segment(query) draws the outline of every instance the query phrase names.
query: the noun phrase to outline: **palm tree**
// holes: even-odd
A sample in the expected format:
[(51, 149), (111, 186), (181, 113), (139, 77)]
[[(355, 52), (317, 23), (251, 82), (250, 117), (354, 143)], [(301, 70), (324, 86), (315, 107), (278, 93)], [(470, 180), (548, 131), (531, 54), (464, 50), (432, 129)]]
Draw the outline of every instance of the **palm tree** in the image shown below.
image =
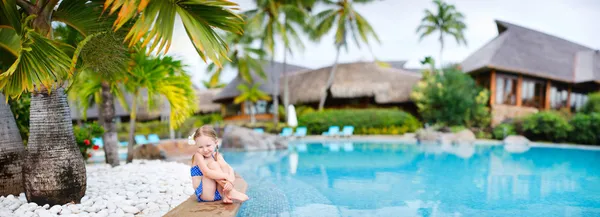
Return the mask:
[(24, 145), (12, 113), (4, 95), (0, 93), (0, 151), (0, 165), (2, 168), (0, 171), (0, 195), (6, 196), (10, 194), (17, 195), (24, 191), (22, 176), (23, 155), (25, 152)]
[[(132, 23), (131, 29), (126, 27), (128, 33), (125, 37), (131, 47), (145, 35), (144, 44), (152, 41), (151, 50), (167, 52), (170, 44), (176, 15), (180, 16), (189, 36), (201, 57), (210, 59), (219, 65), (226, 56), (227, 46), (217, 34), (216, 29), (232, 32), (241, 33), (242, 18), (229, 9), (237, 5), (225, 0), (201, 1), (177, 1), (173, 0), (155, 1), (121, 0), (109, 1), (93, 0), (89, 1), (71, 0), (2, 0), (0, 4), (0, 47), (3, 64), (7, 55), (14, 57), (14, 61), (7, 63), (10, 67), (0, 74), (0, 87), (6, 97), (17, 98), (24, 93), (32, 93), (31, 101), (30, 136), (28, 144), (28, 151), (23, 168), (25, 184), (25, 191), (28, 201), (40, 204), (64, 204), (70, 202), (79, 202), (85, 192), (86, 184), (85, 164), (75, 143), (67, 97), (64, 91), (65, 82), (72, 78), (75, 71), (76, 61), (85, 43), (98, 34), (98, 30), (113, 13), (118, 11), (114, 25), (115, 32), (128, 23)], [(71, 57), (60, 49), (61, 45), (53, 40), (52, 21), (62, 22), (74, 28), (85, 37)], [(105, 18), (99, 18), (104, 8), (107, 12)]]
[(219, 79), (220, 79), (221, 70), (220, 70), (216, 72), (209, 78), (209, 81), (202, 81), (205, 88), (210, 89), (222, 88), (226, 86), (226, 84), (225, 83), (221, 83)]
[(250, 108), (251, 124), (253, 124), (256, 122), (255, 117), (255, 112), (254, 105), (257, 101), (262, 100), (267, 100), (267, 101), (271, 99), (268, 94), (259, 89), (259, 85), (255, 84), (251, 85), (243, 84), (241, 84), (236, 88), (242, 93), (234, 99), (234, 104), (239, 104), (243, 102), (245, 103), (247, 108)]
[(454, 37), (457, 43), (467, 45), (463, 32), (467, 28), (463, 20), (464, 18), (463, 14), (456, 10), (455, 6), (442, 1), (443, 0), (433, 0), (433, 1), (437, 8), (437, 15), (428, 9), (425, 10), (425, 16), (422, 18), (421, 23), (415, 32), (420, 33), (420, 41), (425, 37), (430, 35), (439, 30), (439, 40), (441, 47), (440, 46), (439, 60), (440, 66), (443, 64), (442, 59), (442, 54), (444, 47), (444, 35), (448, 34)]
[(291, 52), (292, 43), (301, 48), (304, 47), (297, 31), (298, 26), (307, 30), (306, 26), (307, 12), (303, 9), (312, 7), (316, 0), (307, 0), (303, 1), (297, 0), (254, 0), (258, 8), (244, 12), (249, 17), (248, 22), (251, 29), (264, 30), (261, 34), (261, 47), (268, 51), (271, 58), (272, 75), (269, 75), (270, 82), (273, 86), (272, 91), (274, 111), (275, 112), (273, 121), (276, 125), (279, 121), (278, 111), (279, 101), (279, 72), (275, 71), (274, 67), (275, 45), (277, 35), (283, 40), (284, 48), (284, 63), (283, 72), (285, 81), (284, 86), (284, 104), (288, 103), (287, 94), (287, 78), (285, 74), (287, 58), (287, 54)]
[[(87, 110), (93, 103), (97, 105), (99, 110), (98, 117), (99, 123), (104, 127), (103, 140), (103, 149), (105, 153), (105, 162), (114, 167), (120, 164), (118, 153), (118, 141), (116, 129), (116, 122), (114, 98), (113, 93), (119, 93), (118, 84), (126, 67), (127, 55), (127, 47), (121, 42), (124, 36), (124, 32), (120, 30), (119, 34), (114, 34), (110, 31), (102, 35), (95, 37), (90, 44), (82, 49), (81, 58), (83, 62), (77, 70), (79, 74), (67, 92), (85, 115)], [(55, 40), (74, 47), (84, 39), (73, 27), (65, 25), (57, 25), (54, 29)], [(111, 59), (106, 59), (98, 58), (99, 55)], [(76, 90), (74, 95), (70, 90)], [(89, 100), (95, 96), (96, 100)], [(121, 104), (125, 106), (128, 104)]]
[(379, 43), (379, 39), (369, 22), (352, 7), (354, 3), (361, 4), (373, 2), (375, 0), (340, 0), (336, 2), (326, 0), (323, 2), (327, 5), (333, 6), (333, 8), (325, 10), (313, 16), (312, 23), (314, 29), (311, 35), (312, 40), (317, 40), (329, 32), (336, 24), (335, 39), (336, 55), (334, 63), (331, 69), (330, 74), (325, 87), (324, 87), (319, 104), (319, 110), (323, 110), (327, 96), (327, 92), (332, 84), (339, 59), (340, 51), (343, 46), (347, 49), (347, 37), (351, 34), (357, 46), (360, 47), (361, 42), (369, 46), (369, 36), (373, 37)]
[(159, 97), (164, 97), (168, 102), (170, 106), (170, 128), (175, 129), (185, 121), (185, 119), (191, 116), (197, 107), (195, 92), (193, 88), (190, 76), (186, 74), (180, 61), (167, 56), (163, 57), (150, 57), (146, 55), (145, 48), (134, 55), (134, 65), (127, 76), (127, 81), (126, 85), (127, 89), (132, 95), (132, 102), (130, 110), (130, 124), (127, 163), (133, 162), (133, 150), (136, 118), (138, 105), (138, 101), (142, 101), (140, 95), (142, 90), (147, 93), (147, 103), (149, 108), (154, 106), (156, 101), (160, 101)]

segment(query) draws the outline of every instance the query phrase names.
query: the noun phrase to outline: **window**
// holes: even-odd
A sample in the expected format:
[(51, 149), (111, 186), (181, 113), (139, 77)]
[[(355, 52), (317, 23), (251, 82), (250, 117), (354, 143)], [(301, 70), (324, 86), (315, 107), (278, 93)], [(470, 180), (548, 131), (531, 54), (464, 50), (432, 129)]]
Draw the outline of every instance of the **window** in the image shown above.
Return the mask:
[(552, 109), (560, 109), (566, 107), (567, 107), (568, 97), (568, 90), (565, 86), (557, 85), (553, 85), (551, 86), (550, 97), (550, 104)]
[(528, 107), (542, 108), (545, 100), (546, 86), (545, 82), (541, 80), (527, 79), (524, 78), (522, 82), (522, 88), (521, 92), (522, 96), (522, 105)]
[(500, 104), (515, 105), (516, 103), (516, 90), (517, 78), (516, 76), (498, 75), (496, 77), (496, 104)]
[(584, 93), (576, 92), (572, 92), (571, 95), (571, 110), (572, 112), (576, 112), (580, 110), (587, 101), (587, 95)]

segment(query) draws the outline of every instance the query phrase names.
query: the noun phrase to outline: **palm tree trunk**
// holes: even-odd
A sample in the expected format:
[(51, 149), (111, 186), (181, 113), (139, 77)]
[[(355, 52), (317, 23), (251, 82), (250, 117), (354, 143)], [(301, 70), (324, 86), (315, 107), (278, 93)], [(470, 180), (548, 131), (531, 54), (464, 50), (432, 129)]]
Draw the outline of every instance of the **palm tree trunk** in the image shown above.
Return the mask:
[(116, 129), (115, 108), (114, 101), (114, 97), (111, 92), (111, 86), (106, 82), (102, 82), (102, 102), (100, 106), (100, 111), (103, 120), (102, 125), (105, 131), (103, 135), (103, 140), (104, 144), (103, 147), (105, 154), (105, 159), (106, 163), (114, 167), (119, 165), (118, 146), (118, 141)]
[(287, 61), (287, 48), (285, 48), (284, 51), (283, 70), (282, 72), (284, 81), (284, 95), (283, 100), (284, 104), (285, 118), (286, 122), (288, 120), (289, 116), (287, 109), (289, 105), (289, 91), (288, 76), (286, 71)]
[(274, 113), (273, 122), (274, 126), (277, 126), (279, 122), (279, 114), (278, 112), (279, 100), (278, 96), (279, 92), (279, 75), (277, 71), (275, 70), (274, 65), (274, 57), (272, 57), (271, 60), (271, 64), (273, 84), (272, 92), (273, 98), (273, 103)]
[(333, 80), (335, 76), (335, 73), (339, 59), (340, 51), (341, 46), (337, 46), (336, 53), (335, 61), (331, 69), (329, 78), (328, 79), (326, 85), (323, 90), (320, 101), (319, 102), (319, 111), (322, 111), (324, 107), (325, 101), (327, 97), (327, 92), (332, 84)]
[(444, 47), (443, 34), (443, 33), (441, 30), (440, 33), (439, 40), (441, 45), (439, 55), (440, 72), (440, 75), (443, 75), (443, 64), (442, 55)]
[(0, 151), (0, 169), (0, 195), (5, 196), (10, 194), (17, 195), (24, 191), (22, 176), (22, 167), (25, 150), (22, 139), (16, 124), (13, 114), (10, 109), (10, 105), (6, 101), (6, 97), (0, 92)]
[(250, 108), (250, 111), (251, 123), (253, 126), (256, 122), (255, 113), (255, 109), (253, 109), (254, 104), (252, 102), (248, 102), (248, 101), (246, 102), (248, 106), (246, 106)]
[(79, 203), (86, 190), (86, 169), (84, 160), (76, 143), (73, 131), (72, 121), (66, 95), (63, 88), (50, 91), (44, 90), (32, 94), (30, 111), (30, 135), (28, 143), (28, 149), (23, 166), (26, 198), (30, 202), (53, 205), (72, 202)]
[(127, 153), (127, 157), (126, 161), (127, 163), (131, 163), (133, 159), (133, 148), (135, 140), (134, 139), (135, 129), (137, 110), (137, 101), (138, 93), (136, 92), (132, 94), (132, 101), (129, 124), (130, 123), (129, 135)]

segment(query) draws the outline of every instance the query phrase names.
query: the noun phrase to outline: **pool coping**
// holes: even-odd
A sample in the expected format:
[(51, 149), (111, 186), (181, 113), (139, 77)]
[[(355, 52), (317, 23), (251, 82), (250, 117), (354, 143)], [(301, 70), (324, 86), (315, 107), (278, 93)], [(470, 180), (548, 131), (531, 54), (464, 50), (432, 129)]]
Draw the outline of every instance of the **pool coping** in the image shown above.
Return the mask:
[[(356, 135), (358, 136), (342, 137), (311, 136), (307, 136), (299, 138), (291, 138), (289, 141), (290, 144), (301, 143), (333, 142), (397, 142), (406, 143), (412, 145), (418, 144), (417, 140), (408, 136), (404, 135), (400, 136), (380, 135), (372, 135), (368, 136), (360, 135)], [(600, 146), (579, 144), (563, 143), (535, 142), (530, 142), (530, 147), (554, 148), (565, 149), (576, 149), (585, 150), (600, 151)], [(482, 146), (500, 146), (504, 143), (500, 140), (484, 139), (478, 139), (475, 141), (475, 145)]]
[[(195, 195), (191, 195), (188, 199), (166, 213), (163, 217), (189, 217), (204, 216), (227, 217), (232, 217), (236, 216), (242, 204), (240, 203), (225, 204), (221, 201), (209, 202), (198, 202)], [(247, 193), (248, 185), (244, 179), (236, 172), (236, 178), (234, 182), (235, 189), (243, 193)]]

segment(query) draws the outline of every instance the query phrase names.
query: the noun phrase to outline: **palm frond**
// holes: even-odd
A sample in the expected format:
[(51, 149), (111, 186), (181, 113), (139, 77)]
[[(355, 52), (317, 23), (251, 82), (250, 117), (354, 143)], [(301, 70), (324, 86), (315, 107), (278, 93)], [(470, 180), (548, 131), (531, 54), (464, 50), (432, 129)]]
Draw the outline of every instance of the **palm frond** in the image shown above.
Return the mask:
[(21, 51), (20, 37), (19, 36), (15, 30), (11, 27), (7, 26), (0, 26), (0, 49), (4, 49), (5, 50), (16, 58)]
[(21, 21), (21, 17), (19, 12), (17, 9), (17, 5), (15, 0), (3, 0), (1, 1), (0, 2), (0, 9), (3, 13), (0, 13), (0, 20), (2, 20), (2, 24), (6, 23), (7, 24), (11, 26), (19, 35), (24, 34), (20, 31), (22, 31)]
[(110, 29), (111, 23), (113, 20), (106, 17), (101, 17), (102, 10), (103, 6), (101, 2), (97, 1), (66, 0), (62, 0), (56, 11), (52, 14), (53, 18), (53, 21), (58, 21), (64, 23), (78, 31), (81, 35), (86, 36), (93, 33)]

